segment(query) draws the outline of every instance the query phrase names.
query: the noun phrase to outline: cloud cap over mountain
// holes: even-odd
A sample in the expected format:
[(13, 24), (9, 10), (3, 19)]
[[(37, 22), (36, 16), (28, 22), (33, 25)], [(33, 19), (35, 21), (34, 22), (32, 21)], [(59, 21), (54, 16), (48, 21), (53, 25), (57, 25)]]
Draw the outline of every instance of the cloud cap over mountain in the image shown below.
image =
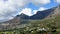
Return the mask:
[[(17, 16), (19, 12), (20, 14), (21, 10), (23, 10), (23, 13), (27, 14), (24, 10), (25, 6), (30, 3), (34, 4), (35, 5), (43, 5), (48, 4), (52, 1), (48, 0), (0, 0), (0, 21), (9, 20), (16, 16), (16, 14)], [(31, 16), (31, 15), (36, 13), (36, 11), (34, 9), (32, 14), (31, 11), (32, 13), (32, 9), (28, 9), (29, 13), (28, 15)], [(22, 8), (23, 8), (24, 9), (22, 9)], [(25, 10), (26, 10), (26, 9), (25, 8)], [(34, 11), (35, 11), (35, 12), (34, 13)]]

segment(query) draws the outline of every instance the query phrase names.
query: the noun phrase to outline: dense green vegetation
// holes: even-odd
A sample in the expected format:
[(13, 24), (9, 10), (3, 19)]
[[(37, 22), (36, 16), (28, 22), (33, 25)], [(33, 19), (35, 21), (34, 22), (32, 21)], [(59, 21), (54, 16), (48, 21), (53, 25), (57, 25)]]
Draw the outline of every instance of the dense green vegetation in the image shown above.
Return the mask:
[(16, 28), (13, 30), (5, 30), (4, 32), (4, 30), (0, 32), (0, 34), (60, 34), (60, 16), (58, 16), (50, 19), (38, 20), (29, 20), (29, 24), (26, 24), (28, 25), (22, 28)]

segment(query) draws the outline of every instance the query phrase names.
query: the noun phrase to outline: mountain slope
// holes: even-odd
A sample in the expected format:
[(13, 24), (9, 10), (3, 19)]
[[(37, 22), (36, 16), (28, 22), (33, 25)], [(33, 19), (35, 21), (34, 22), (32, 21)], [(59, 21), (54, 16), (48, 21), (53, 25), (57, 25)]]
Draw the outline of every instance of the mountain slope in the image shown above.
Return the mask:
[[(21, 23), (21, 20), (23, 20), (23, 19), (33, 19), (31, 20), (30, 21), (28, 20), (28, 22), (27, 23), (35, 23), (34, 25), (36, 24), (37, 25), (38, 23), (42, 23), (43, 24), (43, 23), (56, 23), (56, 24), (58, 23), (58, 24), (60, 23), (60, 19), (59, 18), (60, 18), (60, 6), (58, 6), (44, 11), (38, 11), (35, 15), (32, 16), (28, 16), (24, 14), (18, 15), (14, 19), (7, 21), (0, 24), (0, 30), (2, 30), (2, 29), (8, 29), (9, 28), (10, 29), (10, 28), (12, 29), (17, 27), (19, 28), (19, 27), (25, 26), (25, 25), (21, 25), (20, 23)], [(41, 21), (41, 20), (37, 20), (38, 19), (50, 18), (50, 19), (46, 19)], [(49, 17), (55, 17), (56, 16), (56, 18), (55, 19), (53, 19)], [(25, 24), (25, 21), (24, 21)], [(39, 22), (37, 23), (37, 22)], [(37, 24), (36, 23), (37, 23)], [(33, 24), (32, 24), (33, 25)], [(21, 26), (20, 25), (21, 25)]]
[(49, 18), (50, 17), (54, 17), (60, 15), (60, 5), (58, 6), (57, 6), (53, 12), (47, 17)]
[(4, 22), (3, 23), (15, 24), (19, 24), (20, 22), (20, 16), (18, 15), (11, 20)]
[(54, 13), (54, 10), (57, 8), (55, 7), (50, 9), (42, 11), (37, 11), (37, 13), (31, 16), (25, 15), (26, 14), (22, 14), (19, 16), (23, 19), (33, 19), (34, 20), (43, 19), (50, 15)]
[(54, 11), (54, 8), (53, 8), (46, 10), (42, 11), (38, 11), (37, 14), (36, 14), (32, 16), (31, 15), (31, 19), (43, 19), (49, 15)]
[(11, 23), (9, 22), (13, 23), (20, 22), (21, 19), (33, 19), (34, 20), (47, 18), (57, 16), (55, 15), (60, 15), (60, 4), (59, 6), (46, 10), (42, 11), (38, 11), (35, 15), (31, 16), (28, 16), (22, 13), (21, 15), (17, 15), (14, 19), (4, 22), (5, 23)]

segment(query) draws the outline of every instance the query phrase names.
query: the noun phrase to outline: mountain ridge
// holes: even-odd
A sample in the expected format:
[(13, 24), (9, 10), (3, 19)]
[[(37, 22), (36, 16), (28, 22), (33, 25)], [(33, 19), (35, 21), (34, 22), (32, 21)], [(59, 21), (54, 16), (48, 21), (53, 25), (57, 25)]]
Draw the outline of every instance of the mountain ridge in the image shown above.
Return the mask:
[[(60, 8), (60, 5), (56, 7), (53, 7), (54, 8), (48, 9), (48, 10), (44, 10), (44, 11), (37, 11), (37, 13), (31, 16), (29, 16), (22, 13), (22, 14), (18, 15), (14, 18), (13, 19), (5, 22), (4, 22), (5, 24), (6, 22), (12, 22), (12, 21), (15, 22), (14, 20), (16, 20), (16, 22), (20, 22), (21, 19), (27, 19), (28, 20), (29, 19), (37, 20), (37, 19), (44, 19), (44, 18), (49, 18), (49, 17), (52, 17), (56, 15), (59, 15), (60, 14), (60, 10), (59, 9)], [(59, 11), (58, 10), (59, 10)], [(57, 12), (58, 11), (58, 12)], [(58, 13), (59, 13), (59, 14)]]

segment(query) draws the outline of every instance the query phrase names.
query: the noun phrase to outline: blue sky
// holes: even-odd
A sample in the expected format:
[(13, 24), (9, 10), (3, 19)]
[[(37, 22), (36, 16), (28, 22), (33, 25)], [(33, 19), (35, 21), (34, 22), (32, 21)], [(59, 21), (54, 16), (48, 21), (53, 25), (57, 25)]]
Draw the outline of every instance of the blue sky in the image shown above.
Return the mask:
[(58, 3), (54, 2), (54, 0), (50, 0), (52, 1), (48, 4), (43, 5), (41, 6), (37, 6), (31, 3), (30, 3), (27, 5), (25, 6), (28, 8), (30, 8), (34, 10), (39, 9), (41, 7), (45, 7), (49, 9), (55, 7), (59, 5)]
[(51, 0), (51, 3), (49, 4), (44, 5), (44, 7), (48, 8), (52, 8), (58, 6), (58, 3), (54, 2), (54, 0)]
[(37, 10), (41, 7), (43, 7), (44, 9), (44, 7), (48, 9), (50, 9), (59, 5), (59, 4), (54, 1), (55, 0), (50, 0), (50, 3), (43, 5), (36, 6), (35, 4), (31, 3), (28, 4), (24, 7), (29, 8), (33, 9), (32, 10), (32, 14), (33, 14), (33, 10)]
[(0, 0), (0, 21), (3, 21), (12, 19), (17, 15), (23, 13), (29, 16), (31, 16), (35, 14), (36, 14), (37, 11), (41, 11), (45, 10), (58, 6), (60, 4), (60, 0)]

